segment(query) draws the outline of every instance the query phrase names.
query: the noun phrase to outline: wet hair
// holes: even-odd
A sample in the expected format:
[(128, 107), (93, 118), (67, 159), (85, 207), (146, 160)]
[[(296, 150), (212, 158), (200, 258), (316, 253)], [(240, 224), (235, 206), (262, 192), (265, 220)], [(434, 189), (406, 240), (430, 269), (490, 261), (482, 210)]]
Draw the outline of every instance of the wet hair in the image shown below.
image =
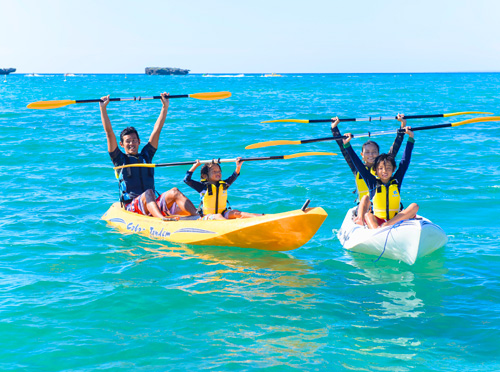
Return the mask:
[(365, 146), (370, 145), (374, 145), (377, 149), (378, 152), (380, 152), (380, 150), (379, 146), (376, 142), (369, 140), (365, 142), (362, 146), (362, 150), (364, 153), (365, 147)]
[(379, 154), (381, 155), (377, 156), (372, 167), (373, 168), (375, 172), (378, 168), (379, 164), (383, 162), (384, 164), (388, 162), (389, 163), (392, 165), (393, 169), (393, 172), (396, 168), (396, 164), (395, 160), (393, 156), (388, 154)]
[(208, 174), (210, 169), (214, 166), (218, 166), (221, 171), (222, 171), (220, 164), (218, 163), (210, 162), (212, 163), (207, 163), (203, 165), (200, 172), (201, 174), (201, 178), (204, 179), (208, 179)]
[(139, 138), (139, 136), (137, 130), (133, 127), (128, 127), (124, 129), (123, 129), (121, 133), (120, 134), (120, 142), (123, 142), (123, 137), (127, 135), (133, 134), (135, 133), (137, 137), (138, 140)]

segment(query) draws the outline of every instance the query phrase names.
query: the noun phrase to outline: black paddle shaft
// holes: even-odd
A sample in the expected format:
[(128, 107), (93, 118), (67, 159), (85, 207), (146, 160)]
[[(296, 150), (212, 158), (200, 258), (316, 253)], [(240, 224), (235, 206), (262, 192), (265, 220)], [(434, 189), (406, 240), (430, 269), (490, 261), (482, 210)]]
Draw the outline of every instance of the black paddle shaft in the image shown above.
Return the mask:
[[(339, 140), (347, 138), (344, 134), (343, 136), (318, 138), (316, 139), (302, 140), (299, 142), (302, 144), (309, 143), (326, 141)], [(426, 126), (411, 128), (411, 131), (416, 131), (432, 129), (435, 129), (451, 127), (454, 125), (447, 123), (445, 124), (440, 124), (436, 125)], [(377, 135), (393, 133), (405, 133), (405, 129), (400, 128), (400, 129), (392, 131), (367, 133), (366, 134), (358, 135), (358, 137), (362, 136), (365, 137), (369, 137), (372, 135)], [(357, 137), (354, 133), (353, 138)]]
[[(136, 97), (135, 96), (131, 98), (110, 98), (109, 101), (116, 101), (129, 100), (140, 101), (143, 99), (160, 99), (161, 97), (162, 96), (157, 96), (141, 98), (140, 96)], [(104, 102), (100, 99), (90, 99), (88, 100), (75, 100), (75, 103), (87, 103), (100, 102)], [(172, 95), (168, 96), (168, 99), (175, 98), (187, 98), (190, 96), (186, 94), (187, 95)]]
[[(432, 114), (430, 115), (412, 115), (404, 116), (404, 119), (412, 119), (431, 118), (440, 118), (445, 116), (442, 114)], [(345, 122), (366, 121), (376, 121), (381, 119), (378, 117), (369, 117), (369, 120), (363, 120), (355, 118), (347, 118), (339, 119), (340, 122)], [(308, 121), (310, 122), (308, 123), (317, 123), (330, 122), (333, 120), (331, 119), (313, 119)], [(394, 119), (397, 119), (397, 116), (395, 116)]]
[[(247, 158), (243, 158), (240, 160), (245, 161), (251, 161), (272, 160), (278, 160), (283, 159), (286, 157), (284, 156), (271, 156), (267, 157), (263, 157)], [(196, 164), (196, 161), (187, 161), (185, 162), (163, 163), (156, 164), (155, 167), (180, 166), (181, 165), (191, 165)], [(213, 163), (219, 164), (221, 163), (220, 158), (218, 159), (213, 159)]]

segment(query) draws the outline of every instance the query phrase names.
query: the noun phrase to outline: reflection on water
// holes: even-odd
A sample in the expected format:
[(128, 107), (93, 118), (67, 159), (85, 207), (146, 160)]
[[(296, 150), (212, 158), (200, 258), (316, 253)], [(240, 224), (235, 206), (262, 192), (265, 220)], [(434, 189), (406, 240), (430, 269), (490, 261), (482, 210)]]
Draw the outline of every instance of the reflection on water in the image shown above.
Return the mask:
[(417, 317), (424, 312), (416, 310), (425, 306), (422, 300), (416, 297), (416, 292), (411, 290), (405, 292), (389, 291), (378, 291), (379, 294), (391, 300), (389, 301), (382, 301), (381, 305), (385, 310), (385, 316), (379, 316), (382, 318), (388, 318)]
[(258, 328), (251, 331), (241, 329), (236, 332), (228, 332), (226, 329), (214, 331), (211, 335), (212, 339), (225, 345), (227, 352), (218, 356), (218, 363), (230, 363), (234, 361), (236, 355), (252, 355), (257, 356), (248, 367), (252, 369), (274, 366), (282, 366), (296, 368), (300, 368), (300, 360), (314, 360), (317, 365), (325, 365), (325, 360), (318, 357), (318, 353), (325, 344), (324, 340), (328, 335), (328, 330), (323, 328), (317, 329), (310, 329), (284, 325), (280, 326), (266, 325), (262, 324)]
[[(447, 284), (444, 254), (437, 252), (411, 266), (390, 260), (374, 262), (372, 257), (346, 251), (343, 259), (345, 263), (353, 267), (348, 274), (350, 282), (356, 290), (357, 304), (361, 313), (362, 322), (356, 322), (349, 331), (354, 341), (348, 350), (353, 353), (368, 356), (372, 362), (368, 370), (408, 371), (413, 370), (410, 363), (415, 361), (424, 349), (428, 349), (430, 345), (424, 344), (422, 336), (429, 318), (442, 303), (440, 287)], [(351, 363), (345, 369), (366, 370), (358, 365)], [(387, 359), (394, 361), (394, 366), (387, 367)], [(378, 368), (385, 364), (386, 368)]]
[(264, 251), (252, 249), (245, 249), (221, 247), (208, 247), (204, 246), (196, 247), (192, 247), (180, 245), (167, 245), (167, 243), (143, 239), (140, 244), (132, 249), (125, 250), (131, 255), (140, 257), (137, 262), (163, 257), (177, 257), (184, 260), (189, 259), (200, 259), (204, 265), (215, 265), (219, 264), (231, 268), (240, 270), (261, 269), (267, 269), (281, 271), (294, 271), (305, 272), (311, 268), (305, 262), (285, 253), (277, 252)]
[(124, 247), (119, 251), (130, 257), (135, 265), (148, 267), (175, 265), (173, 279), (160, 284), (163, 288), (183, 293), (199, 306), (192, 316), (202, 316), (204, 320), (200, 324), (201, 328), (216, 321), (218, 326), (205, 333), (204, 343), (217, 346), (221, 351), (216, 360), (205, 360), (216, 369), (225, 369), (223, 365), (238, 363), (245, 365), (245, 355), (253, 355), (251, 364), (252, 368), (284, 365), (298, 369), (304, 361), (312, 360), (325, 345), (329, 332), (327, 324), (305, 321), (314, 314), (314, 308), (319, 301), (320, 288), (324, 286), (322, 279), (312, 271), (312, 267), (304, 261), (283, 253), (245, 249), (167, 245), (163, 242), (151, 241), (138, 236), (135, 240), (136, 248)]
[[(354, 285), (363, 285), (374, 289), (380, 300), (374, 303), (375, 308), (371, 309), (370, 317), (393, 319), (420, 316), (425, 310), (425, 303), (424, 298), (429, 297), (425, 290), (419, 294), (419, 288), (426, 288), (433, 287), (432, 283), (445, 281), (444, 276), (448, 270), (444, 267), (444, 254), (437, 252), (428, 258), (421, 259), (415, 265), (410, 266), (389, 260), (374, 262), (373, 259), (361, 254), (346, 252), (346, 263), (358, 269), (350, 274), (350, 278)], [(431, 301), (435, 304), (436, 299), (434, 295)]]
[[(160, 266), (168, 269), (173, 264), (176, 268), (166, 272), (171, 277), (157, 285), (188, 295), (187, 300), (198, 304), (194, 313), (203, 318), (202, 325), (216, 323), (222, 325), (203, 333), (211, 346), (218, 345), (224, 350), (217, 358), (206, 362), (216, 369), (235, 362), (236, 356), (251, 354), (253, 367), (285, 366), (299, 369), (302, 361), (316, 359), (321, 364), (339, 363), (339, 369), (360, 370), (411, 371), (409, 364), (414, 363), (423, 350), (435, 346), (424, 342), (423, 333), (416, 331), (428, 319), (430, 310), (441, 306), (440, 283), (447, 283), (444, 254), (434, 254), (412, 266), (389, 260), (374, 262), (373, 257), (348, 252), (334, 263), (326, 276), (318, 266), (283, 253), (218, 247), (199, 247), (170, 245), (140, 237), (130, 237), (119, 252), (127, 254), (135, 266), (146, 268)], [(324, 351), (331, 343), (343, 346), (332, 351), (331, 357), (326, 357)], [(335, 320), (333, 324), (323, 321), (325, 314)], [(245, 366), (247, 361), (239, 359), (240, 366)], [(437, 288), (436, 294), (428, 288)], [(350, 361), (340, 365), (340, 360)]]
[(190, 260), (194, 259), (209, 269), (191, 271), (180, 277), (177, 283), (170, 286), (196, 295), (211, 294), (216, 294), (249, 300), (265, 300), (272, 301), (278, 304), (297, 304), (302, 307), (311, 307), (315, 303), (311, 300), (314, 295), (304, 289), (323, 285), (322, 279), (310, 273), (311, 268), (306, 262), (283, 253), (256, 250), (218, 247), (194, 247), (174, 245), (167, 245), (163, 242), (152, 241), (138, 236), (140, 243), (134, 248), (125, 248), (119, 251), (134, 257), (133, 265), (139, 265), (148, 261), (163, 258), (179, 258), (183, 260)]

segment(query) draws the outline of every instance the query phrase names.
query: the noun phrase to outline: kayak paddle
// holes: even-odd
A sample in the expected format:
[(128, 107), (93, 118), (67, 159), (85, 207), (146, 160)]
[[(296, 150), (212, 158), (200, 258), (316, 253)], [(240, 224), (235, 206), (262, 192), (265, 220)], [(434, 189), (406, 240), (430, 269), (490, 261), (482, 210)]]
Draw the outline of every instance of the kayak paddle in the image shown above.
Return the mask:
[[(27, 108), (34, 109), (51, 109), (58, 108), (73, 104), (80, 103), (85, 103), (102, 102), (101, 99), (91, 99), (87, 100), (62, 100), (44, 101), (40, 101), (28, 104)], [(199, 93), (179, 95), (172, 95), (168, 96), (168, 99), (177, 98), (193, 98), (201, 100), (218, 100), (227, 98), (231, 97), (231, 93), (223, 91), (224, 92), (215, 92)], [(120, 98), (110, 98), (109, 101), (137, 101), (155, 99), (160, 99), (162, 96), (154, 96), (152, 97), (142, 97)]]
[[(468, 112), (460, 112), (444, 114), (413, 115), (405, 116), (404, 119), (410, 119), (433, 118), (438, 118), (456, 116), (460, 115), (477, 114), (489, 114), (493, 115), (493, 113), (483, 112), (470, 111)], [(283, 119), (264, 121), (260, 123), (290, 122), (301, 123), (312, 123), (331, 122), (334, 120), (330, 119), (313, 119), (309, 120), (293, 119)], [(349, 118), (339, 119), (340, 122), (366, 121), (377, 121), (390, 120), (397, 119), (397, 116), (377, 117), (370, 117), (364, 118)]]
[[(305, 152), (288, 155), (263, 157), (245, 158), (240, 159), (243, 161), (252, 161), (271, 160), (290, 159), (300, 157), (308, 156), (337, 155), (336, 153), (326, 152)], [(196, 164), (196, 161), (187, 161), (185, 162), (161, 163), (157, 164), (143, 163), (131, 164), (115, 167), (112, 169), (116, 170), (124, 168), (133, 167), (144, 167), (148, 168), (163, 167), (173, 166), (188, 165)], [(236, 162), (238, 160), (236, 158), (232, 159), (222, 159), (218, 159), (204, 160), (200, 161), (201, 164), (205, 164), (214, 162), (219, 164), (224, 163)]]
[[(282, 145), (298, 145), (307, 143), (328, 141), (345, 139), (348, 136), (344, 135), (343, 136), (319, 138), (304, 140), (281, 140), (262, 142), (249, 145), (244, 148), (246, 149), (253, 149), (273, 146)], [(419, 127), (411, 128), (412, 131), (416, 131), (460, 126), (465, 124), (483, 122), (496, 121), (500, 121), (500, 116), (493, 116), (491, 117), (485, 117), (470, 119), (455, 123), (450, 123)], [(354, 134), (352, 138), (377, 136), (381, 135), (399, 133), (405, 133), (404, 129), (401, 128), (396, 130), (383, 131), (379, 132), (370, 132), (363, 134)]]

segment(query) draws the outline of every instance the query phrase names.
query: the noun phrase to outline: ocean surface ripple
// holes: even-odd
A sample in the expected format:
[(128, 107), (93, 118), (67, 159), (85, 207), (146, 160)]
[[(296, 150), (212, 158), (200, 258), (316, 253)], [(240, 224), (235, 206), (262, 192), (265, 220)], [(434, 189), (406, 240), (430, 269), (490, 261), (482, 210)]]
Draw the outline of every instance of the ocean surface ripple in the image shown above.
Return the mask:
[[(251, 75), (225, 77), (120, 75), (37, 76), (12, 75), (0, 85), (0, 112), (2, 188), (0, 230), (0, 370), (5, 371), (143, 371), (230, 370), (309, 371), (500, 371), (500, 229), (498, 217), (500, 194), (499, 123), (480, 123), (439, 130), (415, 132), (416, 145), (402, 191), (403, 203), (418, 202), (421, 214), (443, 227), (449, 238), (448, 245), (413, 265), (346, 252), (335, 235), (348, 208), (354, 204), (354, 179), (334, 142), (244, 150), (247, 144), (276, 139), (294, 140), (330, 136), (329, 124), (264, 123), (260, 121), (282, 118), (318, 119), (336, 116), (355, 117), (443, 113), (466, 111), (487, 111), (499, 114), (500, 73), (466, 73), (462, 74), (292, 74), (273, 78)], [(290, 160), (244, 163), (240, 176), (229, 192), (232, 207), (247, 211), (273, 213), (299, 208), (309, 198), (312, 206), (322, 206), (330, 214), (316, 236), (302, 248), (286, 253), (216, 247), (178, 246), (118, 232), (99, 220), (118, 194), (97, 104), (72, 105), (54, 110), (28, 110), (26, 104), (41, 100), (98, 98), (109, 93), (113, 97), (150, 96), (166, 91), (176, 94), (231, 90), (232, 97), (222, 101), (172, 100), (155, 161), (164, 162), (244, 156), (282, 155), (307, 151), (338, 151), (337, 157), (306, 157)], [(109, 103), (108, 111), (116, 133), (129, 124), (137, 128), (145, 144), (162, 106), (158, 101)], [(177, 186), (197, 204), (198, 195), (181, 182), (188, 167), (156, 169), (156, 187), (161, 191)], [(397, 128), (397, 121), (341, 123), (341, 132), (363, 133)], [(411, 121), (412, 126), (456, 122), (473, 116), (458, 116), (453, 118)], [(376, 137), (383, 150), (391, 147), (393, 135)], [(223, 175), (231, 175), (234, 165), (223, 165)], [(358, 153), (363, 139), (352, 141)]]

